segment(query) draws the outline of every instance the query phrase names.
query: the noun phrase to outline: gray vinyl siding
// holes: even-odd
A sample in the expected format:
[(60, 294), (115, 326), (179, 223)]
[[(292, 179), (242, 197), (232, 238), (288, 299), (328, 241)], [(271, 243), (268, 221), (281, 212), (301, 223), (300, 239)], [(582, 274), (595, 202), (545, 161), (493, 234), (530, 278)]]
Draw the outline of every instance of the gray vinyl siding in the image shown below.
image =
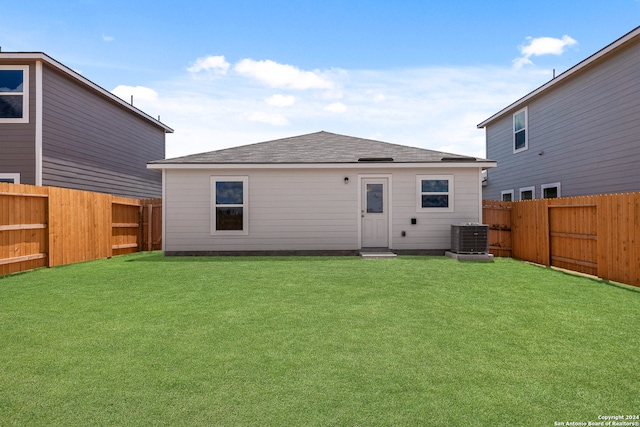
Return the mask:
[[(167, 170), (165, 195), (166, 215), (165, 251), (241, 251), (254, 250), (259, 251), (282, 250), (342, 250), (357, 249), (358, 217), (357, 185), (344, 185), (344, 172), (333, 171), (329, 174), (316, 171), (293, 170), (287, 172), (268, 170), (237, 170)], [(248, 191), (249, 235), (222, 236), (210, 234), (211, 208), (211, 194), (210, 177), (219, 175), (240, 176), (249, 176)]]
[[(450, 246), (450, 226), (455, 223), (480, 221), (480, 172), (478, 168), (456, 169), (452, 168), (392, 170), (376, 169), (309, 169), (223, 169), (219, 170), (165, 169), (165, 217), (164, 250), (173, 252), (313, 250), (330, 251), (347, 251), (359, 249), (360, 207), (358, 197), (359, 178), (361, 174), (386, 176), (391, 175), (392, 248), (400, 250), (447, 250)], [(249, 176), (248, 193), (249, 235), (219, 236), (210, 234), (211, 210), (211, 176)], [(455, 189), (455, 212), (416, 212), (416, 175), (454, 175)], [(417, 218), (417, 225), (411, 225), (411, 218)], [(344, 184), (344, 177), (349, 177), (349, 184)], [(402, 231), (406, 231), (406, 237), (401, 236)]]
[(148, 161), (165, 158), (165, 137), (164, 130), (133, 114), (102, 96), (98, 95), (45, 64), (43, 73), (43, 185), (60, 186), (138, 198), (157, 197), (161, 195), (161, 173), (145, 168)]
[[(393, 173), (393, 248), (399, 250), (438, 250), (450, 248), (450, 233), (451, 225), (463, 222), (481, 222), (479, 207), (481, 202), (480, 185), (480, 171), (474, 168), (462, 169), (443, 169), (430, 170), (420, 169), (409, 169), (400, 173)], [(417, 212), (417, 175), (454, 175), (454, 212)], [(411, 218), (416, 218), (416, 225), (411, 224)], [(402, 238), (402, 231), (406, 231), (406, 236)]]
[(586, 69), (567, 81), (557, 85), (542, 93), (527, 104), (528, 114), (529, 150), (513, 155), (512, 140), (512, 111), (486, 127), (487, 157), (497, 161), (497, 168), (488, 171), (488, 184), (483, 193), (484, 199), (499, 199), (501, 191), (513, 189), (517, 200), (519, 188), (531, 186), (536, 187), (536, 197), (541, 197), (541, 185), (557, 182), (561, 183), (562, 196), (569, 196), (640, 191), (640, 73), (640, 44), (636, 42), (618, 51), (614, 55)]
[[(20, 173), (20, 180), (22, 184), (35, 184), (35, 174), (36, 170), (35, 155), (35, 96), (36, 92), (35, 81), (35, 68), (34, 63), (30, 63), (29, 72), (29, 123), (0, 123), (0, 173)], [(27, 65), (23, 62), (19, 62), (7, 60), (3, 60), (0, 65)]]

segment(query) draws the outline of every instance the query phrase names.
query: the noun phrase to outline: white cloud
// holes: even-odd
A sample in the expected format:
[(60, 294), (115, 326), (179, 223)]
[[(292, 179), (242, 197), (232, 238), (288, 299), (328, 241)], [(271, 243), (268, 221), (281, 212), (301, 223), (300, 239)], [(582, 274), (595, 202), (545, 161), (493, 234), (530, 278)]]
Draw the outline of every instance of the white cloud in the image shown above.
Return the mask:
[(115, 38), (113, 36), (109, 36), (104, 34), (102, 36), (102, 40), (106, 42), (110, 42), (114, 40)]
[(521, 52), (523, 55), (528, 57), (533, 56), (537, 56), (549, 54), (560, 55), (564, 53), (567, 47), (577, 44), (577, 41), (565, 34), (561, 39), (559, 39), (548, 37), (533, 38), (529, 37), (529, 44), (522, 47)]
[(334, 113), (342, 113), (347, 111), (347, 106), (344, 104), (340, 102), (336, 102), (326, 106), (323, 110)]
[(154, 102), (158, 100), (158, 93), (153, 89), (141, 86), (132, 86), (120, 85), (112, 90), (112, 93), (119, 97), (127, 102), (131, 102), (131, 98), (133, 95), (134, 105), (139, 102), (143, 103), (148, 105), (150, 102)]
[(317, 95), (321, 98), (325, 100), (333, 100), (342, 99), (344, 96), (344, 92), (340, 89), (333, 89), (329, 90), (326, 90)]
[(288, 120), (284, 116), (280, 114), (269, 113), (261, 112), (255, 112), (248, 115), (247, 118), (250, 121), (255, 122), (264, 123), (276, 126), (284, 126), (289, 124)]
[(386, 98), (385, 94), (379, 91), (373, 90), (367, 90), (366, 93), (370, 96), (372, 101), (376, 103), (385, 101), (387, 99)]
[(333, 89), (333, 83), (318, 71), (305, 71), (293, 66), (284, 64), (280, 64), (270, 60), (259, 61), (255, 61), (251, 59), (244, 59), (236, 64), (235, 70), (242, 75), (250, 77), (267, 84), (272, 87), (303, 90), (308, 89)]
[(209, 56), (203, 57), (197, 59), (194, 64), (187, 69), (188, 72), (195, 74), (199, 73), (203, 71), (210, 75), (222, 75), (226, 74), (230, 66), (230, 64), (226, 61), (224, 56)]
[(514, 68), (519, 69), (526, 65), (530, 65), (534, 63), (529, 59), (534, 56), (551, 55), (562, 55), (568, 48), (577, 44), (576, 40), (567, 35), (565, 35), (560, 39), (549, 37), (538, 37), (540, 38), (527, 37), (527, 43), (519, 47), (522, 56), (513, 60)]
[(290, 95), (275, 94), (264, 100), (269, 105), (279, 107), (284, 107), (294, 105), (296, 101), (295, 97)]
[[(479, 157), (485, 157), (485, 132), (476, 128), (477, 124), (548, 80), (550, 76), (535, 68), (514, 69), (510, 67), (431, 67), (427, 68), (376, 70), (320, 70), (316, 74), (335, 85), (333, 89), (298, 91), (295, 97), (286, 93), (274, 94), (271, 85), (257, 85), (236, 73), (229, 73), (216, 79), (193, 79), (183, 75), (169, 81), (155, 82), (152, 87), (163, 88), (160, 94), (149, 88), (120, 86), (113, 91), (127, 101), (133, 92), (135, 105), (154, 117), (160, 114), (163, 122), (174, 129), (176, 133), (167, 135), (167, 158), (315, 132), (320, 130)], [(280, 110), (273, 107), (291, 107)]]

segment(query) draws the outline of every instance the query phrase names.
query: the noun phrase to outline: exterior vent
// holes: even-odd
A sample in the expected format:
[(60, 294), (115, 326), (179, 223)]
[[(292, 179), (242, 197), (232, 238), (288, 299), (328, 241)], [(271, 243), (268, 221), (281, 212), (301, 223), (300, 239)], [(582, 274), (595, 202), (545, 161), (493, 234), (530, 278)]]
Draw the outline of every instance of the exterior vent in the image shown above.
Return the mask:
[(484, 224), (476, 223), (460, 223), (451, 226), (451, 252), (462, 254), (488, 254), (488, 240), (489, 226)]
[(393, 162), (394, 159), (390, 157), (364, 157), (358, 159), (358, 162)]
[(440, 160), (443, 162), (476, 162), (478, 158), (472, 157), (464, 157), (460, 156), (462, 157), (444, 157)]

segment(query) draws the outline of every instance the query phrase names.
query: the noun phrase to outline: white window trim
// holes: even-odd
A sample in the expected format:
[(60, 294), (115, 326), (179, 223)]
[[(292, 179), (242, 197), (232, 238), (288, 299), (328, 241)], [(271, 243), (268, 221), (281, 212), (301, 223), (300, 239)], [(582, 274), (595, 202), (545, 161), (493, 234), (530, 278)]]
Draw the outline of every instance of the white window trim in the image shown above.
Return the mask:
[(544, 197), (544, 190), (548, 188), (552, 188), (556, 187), (557, 189), (557, 196), (558, 198), (562, 197), (561, 194), (561, 184), (560, 182), (556, 182), (556, 183), (545, 184), (541, 185), (541, 197), (545, 198)]
[(23, 118), (0, 118), (0, 123), (29, 123), (29, 65), (0, 65), (0, 70), (22, 70), (24, 79), (23, 84), (23, 88), (22, 92), (0, 92), (0, 94), (12, 95), (16, 96), (20, 94), (23, 96)]
[[(512, 116), (512, 133), (511, 131), (512, 138), (511, 140), (513, 152), (515, 154), (524, 151), (528, 150), (528, 139), (529, 135), (528, 122), (529, 115), (528, 114), (528, 107), (525, 107), (515, 112)], [(516, 135), (515, 126), (515, 116), (523, 112), (525, 113), (525, 124), (524, 128), (525, 136), (525, 146), (519, 149), (516, 149), (515, 144), (515, 133)]]
[(0, 179), (13, 179), (13, 183), (16, 184), (20, 184), (20, 173), (0, 173)]
[(535, 199), (536, 199), (535, 186), (532, 186), (528, 187), (524, 187), (519, 189), (519, 200), (523, 200), (522, 197), (522, 193), (527, 191), (531, 191), (532, 193), (532, 200)]
[(501, 191), (501, 196), (500, 200), (503, 201), (503, 196), (507, 194), (511, 195), (511, 201), (514, 201), (515, 199), (514, 189), (509, 189), (511, 190), (507, 190)]
[[(230, 236), (237, 235), (249, 235), (249, 176), (211, 176), (210, 179), (211, 212), (210, 225), (210, 234), (215, 235), (222, 236), (226, 235)], [(216, 230), (216, 203), (215, 194), (216, 182), (220, 181), (239, 181), (243, 182), (243, 230)], [(227, 205), (231, 207), (235, 205)]]
[[(416, 175), (416, 211), (420, 213), (429, 212), (454, 212), (454, 175)], [(441, 192), (434, 193), (430, 192), (422, 192), (422, 180), (449, 180), (449, 191), (445, 193)], [(449, 206), (445, 208), (437, 207), (422, 207), (422, 195), (448, 195)]]

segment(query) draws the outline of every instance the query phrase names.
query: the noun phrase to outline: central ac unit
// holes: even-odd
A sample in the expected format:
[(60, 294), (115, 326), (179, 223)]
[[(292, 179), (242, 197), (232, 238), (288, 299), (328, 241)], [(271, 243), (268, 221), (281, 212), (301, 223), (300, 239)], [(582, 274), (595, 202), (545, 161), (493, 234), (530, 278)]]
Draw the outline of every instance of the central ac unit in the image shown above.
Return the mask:
[(462, 254), (484, 254), (488, 253), (488, 240), (489, 226), (484, 224), (476, 223), (460, 223), (451, 226), (451, 252)]

